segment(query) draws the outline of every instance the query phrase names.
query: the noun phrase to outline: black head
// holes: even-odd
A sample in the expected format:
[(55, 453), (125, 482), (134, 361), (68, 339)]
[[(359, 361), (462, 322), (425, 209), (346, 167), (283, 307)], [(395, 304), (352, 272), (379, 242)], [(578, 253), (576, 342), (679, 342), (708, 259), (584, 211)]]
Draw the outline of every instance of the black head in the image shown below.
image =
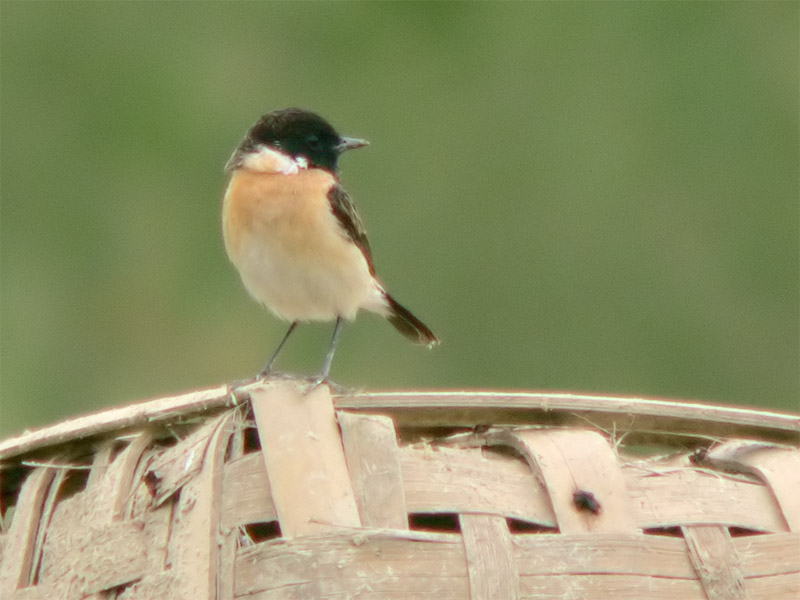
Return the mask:
[(310, 167), (323, 168), (333, 172), (337, 171), (338, 156), (345, 151), (367, 145), (367, 141), (343, 137), (322, 117), (312, 112), (297, 108), (288, 108), (271, 112), (261, 117), (249, 131), (237, 152), (240, 155), (256, 149), (260, 145), (265, 145), (285, 153), (295, 158), (304, 158)]

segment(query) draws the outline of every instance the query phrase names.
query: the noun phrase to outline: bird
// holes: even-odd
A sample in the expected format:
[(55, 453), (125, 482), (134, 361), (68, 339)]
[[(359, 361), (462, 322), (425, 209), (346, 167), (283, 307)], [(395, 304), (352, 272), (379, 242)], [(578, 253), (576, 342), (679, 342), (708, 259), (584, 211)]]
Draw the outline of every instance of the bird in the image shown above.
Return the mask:
[(407, 339), (431, 348), (441, 341), (426, 325), (390, 295), (376, 274), (371, 247), (361, 218), (350, 195), (341, 184), (338, 162), (344, 152), (369, 145), (366, 140), (341, 136), (328, 121), (316, 113), (300, 108), (285, 108), (264, 114), (252, 125), (227, 162), (225, 169), (229, 176), (223, 198), (222, 225), (225, 249), (250, 295), (279, 318), (290, 323), (288, 330), (256, 378), (263, 379), (272, 375), (275, 361), (298, 324), (314, 321), (335, 321), (333, 334), (319, 374), (314, 380), (315, 386), (328, 381), (338, 339), (344, 322), (353, 321), (361, 308), (383, 316)]

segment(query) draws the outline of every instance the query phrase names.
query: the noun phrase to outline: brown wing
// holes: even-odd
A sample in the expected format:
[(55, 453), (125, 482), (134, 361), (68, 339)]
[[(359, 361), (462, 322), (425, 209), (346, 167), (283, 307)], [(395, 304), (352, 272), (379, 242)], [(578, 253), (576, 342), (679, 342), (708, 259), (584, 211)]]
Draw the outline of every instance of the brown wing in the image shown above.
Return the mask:
[[(365, 257), (371, 274), (375, 277), (375, 271), (370, 247), (363, 224), (349, 195), (338, 183), (329, 191), (328, 196), (332, 211), (341, 225), (344, 234), (360, 248)], [(432, 347), (439, 343), (437, 336), (421, 321), (384, 291), (383, 293), (389, 308), (388, 319), (401, 334), (413, 341)]]
[(332, 211), (339, 222), (346, 236), (356, 244), (365, 256), (371, 274), (375, 277), (375, 272), (371, 250), (364, 226), (351, 198), (341, 185), (336, 184), (329, 192), (328, 197)]

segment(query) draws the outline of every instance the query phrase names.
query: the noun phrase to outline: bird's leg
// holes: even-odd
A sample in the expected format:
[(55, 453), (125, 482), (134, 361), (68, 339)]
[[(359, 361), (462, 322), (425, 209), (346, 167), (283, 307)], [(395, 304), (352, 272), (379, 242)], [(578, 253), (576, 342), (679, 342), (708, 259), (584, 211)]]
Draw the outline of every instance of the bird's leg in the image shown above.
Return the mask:
[(258, 379), (265, 378), (272, 372), (272, 367), (275, 361), (282, 350), (288, 339), (298, 324), (298, 321), (293, 321), (289, 327), (288, 331), (286, 333), (276, 349), (257, 377)]
[(336, 347), (337, 342), (343, 323), (342, 317), (337, 317), (336, 323), (329, 348), (324, 360), (321, 372), (313, 382), (311, 389), (314, 389), (322, 383), (328, 380), (331, 366)]

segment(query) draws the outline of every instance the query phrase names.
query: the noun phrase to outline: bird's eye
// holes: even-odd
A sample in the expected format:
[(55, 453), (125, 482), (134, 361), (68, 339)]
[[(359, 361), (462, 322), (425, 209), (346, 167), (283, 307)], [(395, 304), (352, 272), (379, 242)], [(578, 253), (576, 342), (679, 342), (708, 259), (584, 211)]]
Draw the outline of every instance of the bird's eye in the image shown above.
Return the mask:
[(309, 149), (314, 150), (318, 150), (321, 148), (321, 144), (320, 139), (315, 135), (313, 134), (308, 136), (305, 140), (306, 145)]

